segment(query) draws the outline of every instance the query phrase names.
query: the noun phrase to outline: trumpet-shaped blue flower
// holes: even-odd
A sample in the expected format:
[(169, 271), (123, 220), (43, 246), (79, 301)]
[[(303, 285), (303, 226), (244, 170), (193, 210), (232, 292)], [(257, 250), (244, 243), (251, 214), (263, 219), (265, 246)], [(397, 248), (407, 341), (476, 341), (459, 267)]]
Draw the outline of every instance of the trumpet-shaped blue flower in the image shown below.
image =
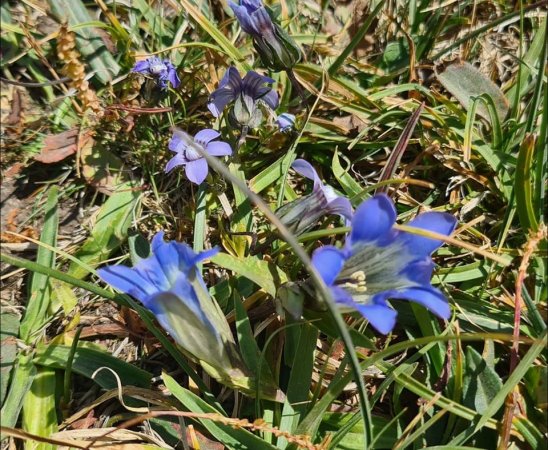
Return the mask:
[(232, 339), (229, 328), (227, 333), (223, 326), (219, 326), (216, 314), (207, 313), (211, 305), (204, 304), (213, 300), (204, 298), (203, 293), (207, 291), (197, 268), (197, 264), (217, 253), (217, 248), (197, 254), (187, 245), (173, 241), (165, 242), (163, 238), (163, 232), (159, 232), (152, 239), (151, 254), (147, 259), (142, 259), (132, 268), (120, 265), (108, 266), (97, 270), (100, 278), (118, 290), (134, 297), (153, 313), (160, 324), (183, 348), (199, 359), (208, 363), (217, 365), (222, 360), (230, 367), (230, 360), (224, 344)]
[(208, 164), (201, 152), (206, 152), (210, 155), (215, 156), (227, 156), (232, 154), (232, 150), (229, 144), (221, 141), (213, 141), (220, 136), (220, 133), (211, 129), (205, 129), (200, 131), (193, 137), (181, 130), (176, 129), (169, 143), (169, 149), (176, 154), (166, 165), (165, 171), (169, 172), (178, 166), (184, 165), (187, 178), (192, 182), (196, 184), (201, 184), (205, 179), (208, 173)]
[(270, 85), (275, 82), (273, 79), (259, 74), (253, 71), (249, 71), (242, 79), (237, 69), (233, 67), (229, 67), (222, 79), (217, 89), (210, 95), (208, 107), (211, 112), (215, 117), (219, 117), (228, 104), (233, 103), (233, 107), (231, 111), (231, 118), (241, 126), (249, 126), (252, 128), (257, 127), (262, 118), (262, 114), (259, 108), (260, 105), (265, 105), (272, 110), (276, 109), (278, 105), (278, 96)]
[[(433, 268), (432, 253), (442, 245), (442, 241), (394, 229), (396, 218), (396, 211), (392, 200), (384, 194), (378, 194), (363, 202), (356, 211), (352, 220), (352, 229), (342, 250), (329, 245), (314, 251), (312, 260), (315, 267), (331, 290), (335, 300), (343, 312), (355, 310), (362, 314), (376, 330), (385, 334), (390, 332), (394, 327), (397, 314), (387, 303), (387, 299), (402, 299), (415, 302), (425, 307), (439, 317), (446, 319), (450, 317), (450, 308), (444, 295), (430, 284)], [(456, 226), (456, 220), (451, 214), (435, 212), (426, 212), (417, 216), (407, 225), (449, 236)]]
[(147, 59), (137, 62), (132, 69), (133, 72), (141, 73), (141, 74), (149, 76), (156, 80), (156, 82), (161, 89), (167, 89), (167, 83), (170, 82), (174, 89), (180, 85), (180, 80), (178, 76), (174, 65), (167, 59), (162, 59), (156, 56), (153, 56)]
[(242, 28), (247, 33), (252, 36), (255, 47), (259, 54), (263, 63), (270, 69), (279, 71), (291, 69), (301, 58), (301, 52), (299, 48), (293, 40), (277, 23), (273, 22), (261, 0), (240, 0), (239, 5), (229, 0), (229, 4)]
[(298, 159), (293, 162), (291, 167), (298, 173), (314, 182), (312, 193), (306, 196), (297, 199), (283, 206), (276, 211), (282, 222), (292, 230), (292, 232), (298, 235), (303, 233), (310, 229), (322, 217), (329, 214), (340, 215), (348, 221), (352, 219), (352, 208), (348, 199), (335, 193), (332, 187), (323, 184), (317, 173), (311, 164), (302, 159)]
[(283, 113), (279, 115), (278, 116), (275, 122), (278, 126), (280, 131), (284, 133), (286, 133), (290, 132), (293, 128), (295, 124), (296, 119), (294, 115), (289, 113)]
[[(165, 242), (161, 231), (154, 236), (151, 246), (151, 255), (138, 261), (133, 268), (119, 265), (103, 267), (97, 271), (100, 278), (118, 290), (134, 297), (153, 313), (159, 323), (187, 353), (198, 359), (204, 369), (212, 376), (224, 384), (254, 395), (256, 388), (256, 381), (243, 362), (226, 318), (219, 306), (210, 296), (197, 267), (200, 262), (217, 254), (217, 249), (196, 253), (186, 244), (173, 241)], [(277, 388), (266, 371), (261, 380), (261, 396), (278, 401), (284, 401), (283, 395)]]

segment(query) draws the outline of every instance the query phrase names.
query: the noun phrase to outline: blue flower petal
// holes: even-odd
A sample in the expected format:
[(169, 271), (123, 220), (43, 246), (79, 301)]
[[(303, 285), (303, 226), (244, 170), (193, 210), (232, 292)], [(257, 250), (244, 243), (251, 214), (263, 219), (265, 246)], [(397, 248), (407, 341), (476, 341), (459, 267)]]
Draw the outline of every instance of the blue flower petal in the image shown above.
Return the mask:
[(365, 305), (355, 302), (350, 294), (347, 291), (337, 286), (331, 288), (335, 301), (346, 308), (349, 308), (357, 311), (368, 320), (371, 325), (378, 331), (384, 334), (388, 334), (394, 328), (397, 315), (397, 312), (392, 309), (386, 304), (384, 292), (374, 296), (370, 304)]
[(205, 146), (211, 141), (219, 137), (220, 133), (218, 131), (211, 129), (204, 129), (200, 131), (194, 136), (194, 141), (199, 143)]
[(375, 304), (365, 305), (356, 304), (356, 308), (369, 322), (377, 331), (383, 334), (389, 334), (393, 329), (396, 322), (397, 312), (386, 305)]
[(184, 151), (188, 146), (194, 143), (194, 138), (185, 132), (179, 129), (174, 129), (172, 138), (170, 140), (168, 146), (169, 150), (179, 153)]
[(180, 80), (177, 73), (176, 69), (173, 67), (168, 70), (168, 79), (172, 85), (176, 90), (180, 84)]
[(248, 10), (245, 6), (241, 6), (229, 0), (229, 5), (236, 17), (243, 31), (249, 34), (254, 34), (254, 28)]
[(386, 194), (378, 194), (366, 200), (357, 208), (354, 214), (352, 222), (352, 229), (350, 239), (352, 244), (359, 242), (373, 242), (379, 240), (384, 241), (394, 225), (396, 218), (396, 211), (392, 201)]
[(426, 257), (419, 260), (414, 261), (406, 266), (400, 274), (404, 276), (409, 280), (420, 285), (429, 286), (432, 275), (434, 264), (430, 257)]
[[(457, 222), (456, 218), (452, 215), (447, 213), (433, 212), (426, 212), (418, 216), (406, 225), (424, 230), (431, 231), (448, 236), (453, 232), (456, 226)], [(422, 256), (430, 255), (444, 243), (442, 241), (421, 236), (414, 234), (402, 232), (400, 238), (405, 240), (412, 253)]]
[(345, 261), (344, 255), (342, 251), (333, 246), (324, 246), (315, 251), (312, 257), (312, 263), (321, 276), (324, 281), (328, 285), (332, 285), (340, 272), (341, 271)]
[(279, 101), (278, 93), (273, 89), (270, 89), (265, 95), (261, 97), (261, 100), (265, 102), (272, 110), (274, 110), (278, 107)]
[(98, 270), (97, 272), (100, 278), (118, 290), (127, 294), (131, 295), (144, 303), (148, 297), (158, 291), (158, 289), (133, 269), (125, 266), (118, 265), (116, 266), (107, 266)]
[(296, 159), (290, 166), (298, 173), (308, 179), (313, 180), (314, 184), (314, 190), (317, 191), (322, 189), (323, 185), (315, 169), (310, 163), (303, 159)]
[(220, 141), (214, 141), (216, 142), (211, 142), (207, 145), (206, 149), (207, 153), (213, 156), (227, 156), (232, 154), (232, 149), (228, 143)]
[(144, 73), (148, 73), (149, 71), (149, 61), (147, 60), (144, 60), (136, 62), (132, 69), (132, 72)]
[(352, 207), (350, 201), (345, 197), (338, 196), (338, 197), (331, 201), (327, 206), (327, 210), (332, 214), (336, 214), (340, 215), (348, 221), (352, 221), (351, 220), (353, 216)]
[(182, 153), (177, 153), (174, 157), (170, 159), (166, 165), (165, 170), (166, 174), (172, 170), (176, 167), (183, 165), (184, 165), (188, 162)]
[(204, 181), (207, 176), (208, 172), (208, 166), (207, 161), (203, 158), (201, 158), (196, 160), (190, 161), (186, 164), (185, 168), (185, 172), (188, 179), (192, 182), (196, 184), (200, 184)]
[(163, 232), (158, 232), (153, 238), (151, 247), (152, 251), (152, 255), (156, 258), (160, 269), (162, 270), (170, 284), (173, 284), (179, 273), (179, 255), (177, 249), (173, 242), (165, 242), (163, 238), (164, 234)]
[(425, 307), (439, 317), (443, 319), (449, 319), (451, 315), (451, 310), (448, 302), (442, 292), (431, 286), (418, 288), (410, 288), (399, 292), (393, 295), (393, 298), (398, 299), (403, 299), (415, 302)]

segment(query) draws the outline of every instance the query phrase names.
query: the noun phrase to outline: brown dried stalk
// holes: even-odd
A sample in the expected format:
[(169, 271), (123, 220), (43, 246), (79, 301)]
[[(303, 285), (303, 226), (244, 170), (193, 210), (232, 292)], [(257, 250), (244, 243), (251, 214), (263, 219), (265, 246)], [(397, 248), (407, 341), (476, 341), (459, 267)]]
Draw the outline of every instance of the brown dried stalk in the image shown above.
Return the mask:
[(59, 31), (57, 43), (57, 54), (60, 60), (64, 63), (63, 72), (71, 81), (71, 87), (77, 90), (77, 98), (81, 101), (84, 110), (91, 109), (96, 115), (102, 115), (102, 109), (96, 94), (94, 90), (90, 87), (89, 83), (85, 78), (85, 67), (81, 60), (81, 56), (76, 47), (76, 37), (74, 33), (68, 29), (67, 24), (63, 24)]
[[(524, 251), (515, 284), (515, 310), (514, 319), (513, 342), (511, 350), (510, 369), (510, 374), (513, 372), (519, 361), (519, 346), (520, 334), (519, 329), (521, 320), (522, 296), (522, 290), (524, 281), (527, 276), (527, 270), (531, 259), (540, 241), (547, 238), (547, 230), (546, 225), (540, 224), (538, 230), (532, 233), (524, 247)], [(507, 449), (508, 447), (512, 425), (512, 421), (516, 408), (519, 393), (514, 390), (508, 395), (506, 402), (500, 441), (497, 449)]]

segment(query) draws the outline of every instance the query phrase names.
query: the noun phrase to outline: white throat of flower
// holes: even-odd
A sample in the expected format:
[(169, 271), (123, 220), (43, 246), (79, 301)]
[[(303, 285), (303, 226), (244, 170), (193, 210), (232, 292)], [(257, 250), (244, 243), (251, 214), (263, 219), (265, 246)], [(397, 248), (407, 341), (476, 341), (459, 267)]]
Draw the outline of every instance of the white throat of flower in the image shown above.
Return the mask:
[(202, 154), (205, 150), (204, 146), (201, 144), (195, 141), (195, 142), (189, 145), (185, 148), (184, 153), (185, 158), (189, 161), (193, 161), (199, 159), (203, 157)]
[(352, 249), (352, 255), (345, 263), (335, 283), (351, 294), (356, 302), (367, 304), (373, 295), (386, 290), (400, 290), (420, 285), (418, 283), (408, 278), (403, 272), (409, 263), (415, 259), (409, 252), (404, 243), (396, 242), (383, 247), (372, 244), (355, 244)]

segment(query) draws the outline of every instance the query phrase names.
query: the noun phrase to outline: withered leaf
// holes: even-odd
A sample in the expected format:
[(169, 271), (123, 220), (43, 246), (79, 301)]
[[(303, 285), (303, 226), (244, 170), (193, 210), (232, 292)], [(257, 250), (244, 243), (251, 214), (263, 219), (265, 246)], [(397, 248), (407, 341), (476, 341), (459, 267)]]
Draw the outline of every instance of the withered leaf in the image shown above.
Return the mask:
[(34, 157), (35, 160), (45, 164), (49, 164), (58, 162), (77, 152), (79, 146), (82, 147), (92, 139), (91, 130), (86, 130), (81, 133), (78, 128), (74, 128), (58, 134), (46, 136), (43, 146), (40, 153)]

